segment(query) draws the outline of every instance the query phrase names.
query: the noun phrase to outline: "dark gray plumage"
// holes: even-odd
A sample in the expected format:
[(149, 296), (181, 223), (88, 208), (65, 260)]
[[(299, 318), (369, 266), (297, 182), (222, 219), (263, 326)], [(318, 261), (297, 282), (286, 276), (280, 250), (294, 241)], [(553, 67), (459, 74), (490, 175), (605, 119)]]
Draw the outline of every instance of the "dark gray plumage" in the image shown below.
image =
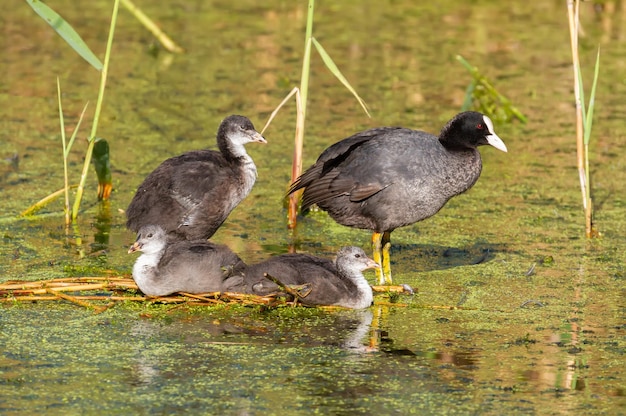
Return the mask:
[(248, 195), (255, 182), (257, 174), (256, 166), (246, 151), (244, 145), (251, 142), (266, 143), (265, 139), (257, 132), (249, 119), (238, 115), (231, 115), (221, 122), (217, 135), (218, 151), (210, 150), (195, 150), (166, 160), (150, 173), (139, 187), (126, 212), (128, 228), (136, 233), (144, 225), (155, 224), (160, 225), (169, 235), (171, 239), (185, 239), (189, 240), (206, 239), (212, 236), (225, 220), (233, 209)]
[(151, 296), (164, 296), (176, 292), (201, 293), (222, 291), (224, 281), (233, 274), (240, 273), (245, 266), (244, 262), (226, 246), (215, 244), (205, 240), (193, 241), (182, 240), (168, 244), (166, 233), (159, 225), (148, 225), (142, 227), (139, 232), (135, 243), (130, 247), (129, 253), (141, 250), (142, 254), (136, 261), (133, 268), (133, 277), (139, 288), (144, 294)]
[(390, 245), (390, 234), (394, 229), (420, 221), (437, 213), (449, 199), (471, 188), (480, 176), (482, 165), (478, 146), (488, 144), (506, 152), (506, 146), (493, 130), (493, 125), (489, 117), (477, 112), (464, 112), (457, 115), (445, 125), (438, 138), (426, 132), (397, 127), (382, 127), (363, 131), (336, 143), (328, 148), (320, 155), (315, 164), (306, 171), (292, 184), (289, 194), (303, 188), (302, 211), (316, 204), (340, 224), (374, 231), (374, 260), (381, 262), (383, 267), (379, 278), (391, 283), (391, 277), (388, 252)]
[(300, 300), (307, 305), (332, 305), (358, 309), (370, 306), (373, 300), (373, 291), (361, 272), (367, 269), (380, 267), (363, 252), (359, 247), (344, 247), (339, 250), (335, 261), (306, 254), (286, 254), (273, 257), (263, 262), (246, 267), (242, 275), (230, 277), (225, 284), (225, 291), (238, 292), (259, 295), (267, 295), (280, 291), (278, 285), (264, 277), (266, 273), (276, 278), (285, 285), (307, 285), (311, 292)]

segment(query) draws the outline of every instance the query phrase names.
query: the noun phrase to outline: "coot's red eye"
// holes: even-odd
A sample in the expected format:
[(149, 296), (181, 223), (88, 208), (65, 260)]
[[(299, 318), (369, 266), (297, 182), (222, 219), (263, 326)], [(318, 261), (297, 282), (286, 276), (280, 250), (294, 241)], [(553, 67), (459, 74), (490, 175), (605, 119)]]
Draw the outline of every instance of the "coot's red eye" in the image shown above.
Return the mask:
[(484, 129), (484, 125), (481, 123), (480, 123), (476, 125), (476, 128), (480, 130)]

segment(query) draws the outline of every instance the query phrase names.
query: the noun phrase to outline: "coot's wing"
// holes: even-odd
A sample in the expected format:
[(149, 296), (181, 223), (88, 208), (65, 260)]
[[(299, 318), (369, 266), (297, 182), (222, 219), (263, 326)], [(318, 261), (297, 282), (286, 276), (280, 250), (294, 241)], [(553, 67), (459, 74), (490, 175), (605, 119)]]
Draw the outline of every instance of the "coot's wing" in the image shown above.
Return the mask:
[(171, 192), (172, 184), (172, 175), (177, 163), (172, 158), (165, 161), (147, 176), (138, 188), (126, 211), (127, 223), (127, 227), (137, 233), (142, 226), (152, 224), (158, 224), (166, 231), (170, 231), (176, 228), (178, 224), (178, 219), (181, 214), (181, 207), (177, 204), (172, 204), (169, 196)]
[(390, 182), (381, 181), (379, 174), (379, 163), (388, 163), (380, 152), (380, 143), (384, 143), (387, 138), (405, 129), (397, 127), (382, 127), (363, 131), (332, 145), (322, 153), (315, 164), (299, 177), (290, 189), (290, 193), (305, 187), (302, 204), (303, 211), (315, 203), (347, 194), (353, 202), (359, 202), (368, 198), (389, 186)]
[(206, 194), (213, 191), (222, 192), (224, 184), (230, 180), (233, 176), (231, 166), (221, 154), (215, 151), (205, 150), (206, 151), (193, 152), (192, 156), (182, 155), (179, 158), (178, 165), (184, 165), (184, 168), (171, 169), (171, 188), (172, 196), (184, 206), (188, 209), (192, 208), (203, 200)]
[(208, 238), (218, 229), (228, 216), (232, 209), (238, 204), (242, 197), (241, 193), (242, 181), (240, 172), (231, 164), (227, 162), (223, 157), (210, 161), (194, 162), (185, 173), (177, 174), (174, 179), (173, 198), (184, 208), (177, 227), (177, 232), (186, 235), (187, 239)]
[(332, 145), (322, 152), (315, 164), (305, 171), (290, 187), (289, 194), (301, 189), (307, 187), (312, 182), (327, 174), (331, 170), (341, 165), (350, 154), (369, 140), (387, 131), (392, 131), (397, 128), (385, 127), (380, 128), (375, 128), (357, 133)]
[[(149, 175), (139, 188), (127, 211), (127, 226), (133, 230), (147, 224), (159, 224), (167, 231), (180, 233), (190, 238), (209, 238), (224, 220), (230, 207), (228, 185), (236, 179), (230, 163), (218, 152), (210, 150), (200, 150), (183, 154), (165, 161)], [(182, 226), (189, 226), (182, 231)]]

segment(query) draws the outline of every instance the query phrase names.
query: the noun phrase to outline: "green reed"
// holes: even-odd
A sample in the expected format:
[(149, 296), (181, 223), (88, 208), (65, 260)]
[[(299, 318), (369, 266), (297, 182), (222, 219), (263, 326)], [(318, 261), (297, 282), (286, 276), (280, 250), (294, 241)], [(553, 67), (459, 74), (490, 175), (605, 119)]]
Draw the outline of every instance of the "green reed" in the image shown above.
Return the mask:
[[(282, 106), (293, 96), (295, 95), (297, 115), (291, 177), (292, 184), (302, 172), (302, 154), (304, 138), (305, 123), (310, 74), (311, 51), (313, 45), (328, 69), (355, 97), (369, 118), (370, 116), (369, 112), (365, 103), (343, 75), (333, 60), (323, 47), (313, 36), (313, 27), (315, 0), (309, 0), (307, 12), (307, 22), (305, 34), (305, 42), (300, 87), (294, 87), (272, 113), (262, 131), (263, 133)], [(288, 227), (291, 229), (295, 228), (296, 224), (298, 202), (302, 192), (298, 192), (289, 196), (288, 219)]]
[(65, 224), (68, 225), (71, 223), (71, 217), (69, 191), (70, 187), (69, 183), (68, 164), (68, 156), (73, 144), (85, 114), (88, 104), (85, 104), (78, 121), (75, 127), (68, 143), (66, 139), (64, 115), (62, 105), (60, 80), (57, 76), (57, 89), (59, 113), (59, 122), (60, 126), (63, 152), (64, 181), (65, 209), (64, 208), (65, 216)]
[[(104, 63), (95, 55), (72, 26), (50, 7), (38, 0), (26, 0), (33, 10), (57, 32), (83, 59), (100, 72), (100, 81), (98, 94), (91, 132), (87, 140), (88, 144), (79, 184), (70, 186), (68, 177), (67, 158), (86, 110), (86, 104), (68, 144), (65, 135), (65, 125), (61, 101), (60, 83), (57, 78), (59, 112), (63, 153), (64, 175), (64, 189), (54, 192), (31, 206), (22, 212), (21, 216), (30, 215), (61, 195), (65, 193), (65, 220), (67, 225), (77, 218), (84, 192), (88, 171), (94, 155), (94, 146), (96, 151), (94, 162), (98, 179), (98, 200), (105, 200), (109, 198), (112, 188), (108, 143), (103, 139), (96, 137), (108, 74), (111, 51), (120, 2), (159, 40), (166, 49), (172, 52), (183, 52), (182, 48), (175, 43), (164, 33), (136, 6), (129, 0), (115, 0), (111, 20), (104, 59)], [(76, 188), (76, 195), (71, 212), (69, 206), (69, 188)]]
[(110, 56), (118, 13), (119, 7), (119, 0), (115, 0), (114, 3), (110, 26), (105, 53), (103, 66), (101, 72), (99, 89), (91, 132), (88, 141), (88, 145), (80, 181), (76, 192), (76, 196), (72, 210), (72, 220), (76, 220), (84, 192), (84, 188), (93, 151), (96, 140), (96, 135), (103, 102), (109, 67)]
[[(87, 106), (86, 104), (68, 144), (65, 135), (65, 125), (62, 107), (60, 82), (57, 77), (57, 87), (61, 134), (63, 150), (64, 177), (65, 213), (65, 221), (67, 226), (77, 218), (81, 203), (89, 167), (91, 163), (93, 150), (96, 140), (96, 135), (101, 112), (109, 66), (113, 38), (119, 7), (119, 0), (114, 1), (109, 34), (103, 63), (99, 60), (70, 24), (51, 8), (37, 0), (27, 0), (28, 3), (39, 16), (43, 19), (82, 57), (100, 73), (100, 84), (91, 132), (87, 140), (88, 144), (82, 170), (80, 181), (77, 187), (75, 200), (70, 215), (69, 202), (69, 182), (67, 164), (68, 156), (85, 113)], [(61, 192), (57, 191), (41, 200), (23, 212), (22, 215), (29, 215), (58, 196)]]
[(567, 0), (568, 16), (574, 75), (574, 89), (576, 109), (576, 128), (577, 162), (585, 219), (585, 233), (588, 238), (598, 235), (593, 226), (593, 203), (591, 195), (591, 189), (589, 169), (589, 145), (593, 123), (596, 88), (599, 75), (600, 50), (597, 51), (593, 81), (588, 106), (585, 108), (584, 90), (582, 76), (582, 70), (579, 55), (578, 40), (580, 20), (579, 0)]

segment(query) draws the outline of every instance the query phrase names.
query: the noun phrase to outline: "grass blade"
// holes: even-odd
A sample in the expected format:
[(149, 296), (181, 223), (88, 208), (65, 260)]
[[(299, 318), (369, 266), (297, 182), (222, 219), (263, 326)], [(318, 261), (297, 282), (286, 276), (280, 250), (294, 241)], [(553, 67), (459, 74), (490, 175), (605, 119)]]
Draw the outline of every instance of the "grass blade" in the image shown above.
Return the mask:
[(63, 18), (47, 5), (37, 0), (27, 0), (27, 2), (35, 12), (53, 28), (77, 53), (97, 70), (101, 72), (103, 65), (101, 62), (91, 50), (76, 31)]
[[(576, 62), (574, 70), (575, 74), (578, 78), (578, 83), (577, 85), (579, 90), (578, 94), (580, 102), (581, 112), (581, 117), (583, 121), (583, 125), (586, 118), (586, 113), (587, 111), (585, 103), (584, 84), (583, 86), (582, 72), (579, 62)], [(583, 129), (584, 132), (584, 126)]]
[(594, 233), (592, 222), (592, 208), (593, 204), (591, 199), (590, 186), (589, 151), (589, 144), (593, 121), (593, 116), (595, 104), (595, 100), (596, 88), (599, 75), (599, 68), (600, 48), (598, 48), (594, 72), (594, 78), (590, 95), (587, 113), (584, 122), (584, 148), (585, 170), (585, 180), (587, 187), (587, 199), (586, 204), (587, 208), (585, 212), (586, 218), (586, 232), (588, 236), (592, 236)]
[[(37, 211), (44, 207), (55, 200), (60, 196), (64, 194), (67, 188), (63, 188), (43, 198), (19, 214), (22, 218), (33, 214)], [(68, 186), (69, 189), (73, 189), (77, 187), (77, 185)]]
[(140, 9), (130, 0), (121, 0), (123, 5), (151, 32), (168, 51), (178, 53), (184, 52), (183, 48), (179, 46), (166, 34)]
[(60, 81), (57, 76), (57, 93), (58, 97), (59, 119), (61, 133), (63, 156), (64, 178), (64, 190), (65, 202), (64, 200), (65, 224), (68, 225), (71, 221), (70, 213), (69, 190), (69, 185), (68, 168), (67, 157), (68, 153), (66, 139), (63, 110), (62, 107), (61, 90)]
[(594, 74), (594, 78), (590, 95), (587, 113), (584, 120), (585, 125), (584, 132), (584, 143), (588, 145), (590, 138), (591, 131), (593, 122), (593, 115), (595, 103), (595, 98), (597, 82), (599, 75), (599, 69), (600, 49), (598, 48), (597, 56), (595, 66)]
[(355, 97), (364, 110), (368, 117), (372, 117), (369, 112), (365, 103), (350, 84), (340, 71), (330, 56), (325, 50), (322, 46), (315, 38), (310, 38), (318, 51), (324, 62), (327, 67), (335, 76)]
[(278, 112), (284, 105), (294, 94), (298, 94), (299, 90), (298, 87), (294, 87), (277, 107), (274, 109), (260, 133), (264, 134), (265, 131), (269, 126), (277, 114)]
[(69, 156), (69, 152), (70, 152), (78, 132), (80, 126), (84, 118), (85, 113), (88, 106), (88, 103), (86, 103), (80, 115), (76, 126), (70, 138), (69, 142), (65, 151), (66, 152), (65, 157)]

